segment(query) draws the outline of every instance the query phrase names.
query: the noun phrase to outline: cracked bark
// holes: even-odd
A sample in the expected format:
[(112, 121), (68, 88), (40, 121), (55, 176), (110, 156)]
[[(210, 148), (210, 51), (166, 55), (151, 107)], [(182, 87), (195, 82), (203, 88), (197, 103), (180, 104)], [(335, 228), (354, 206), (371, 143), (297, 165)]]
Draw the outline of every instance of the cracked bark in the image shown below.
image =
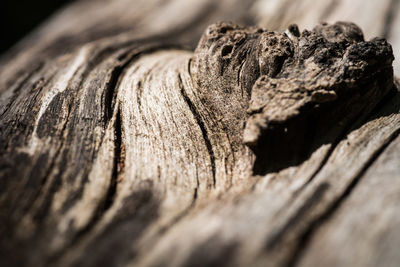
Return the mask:
[[(358, 4), (364, 5), (365, 1), (281, 1), (273, 5), (271, 1), (137, 1), (133, 4), (118, 0), (106, 4), (92, 0), (77, 2), (67, 7), (2, 58), (0, 68), (0, 236), (0, 266), (315, 266), (397, 266), (400, 261), (398, 253), (400, 217), (397, 207), (399, 203), (400, 85), (393, 79), (391, 42), (396, 48), (400, 42), (396, 29), (400, 26), (399, 5), (396, 1), (370, 1), (365, 4), (363, 16), (353, 13)], [(329, 22), (351, 17), (367, 31), (363, 35), (356, 25), (344, 23), (316, 25), (322, 16)], [(389, 42), (370, 38), (379, 35), (389, 38)], [(236, 22), (211, 24), (222, 19)], [(364, 21), (366, 11), (372, 19)], [(174, 16), (174, 11), (186, 16)]]

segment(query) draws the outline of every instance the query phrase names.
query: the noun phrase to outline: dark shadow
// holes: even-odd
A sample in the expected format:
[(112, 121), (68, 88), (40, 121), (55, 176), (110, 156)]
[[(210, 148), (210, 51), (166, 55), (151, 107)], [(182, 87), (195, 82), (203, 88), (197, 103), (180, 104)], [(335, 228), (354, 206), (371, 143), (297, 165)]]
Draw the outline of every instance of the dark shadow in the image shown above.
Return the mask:
[(53, 13), (64, 5), (73, 1), (74, 0), (37, 0), (39, 1), (23, 0), (16, 1), (8, 0), (2, 1), (0, 16), (0, 24), (2, 28), (1, 30), (2, 36), (0, 44), (0, 54), (2, 54), (36, 27)]
[[(272, 172), (277, 172), (281, 170), (292, 166), (296, 166), (307, 160), (317, 149), (326, 144), (332, 144), (332, 149), (350, 132), (358, 128), (367, 122), (376, 118), (389, 115), (399, 111), (400, 95), (399, 91), (393, 83), (390, 74), (381, 75), (374, 79), (365, 81), (358, 88), (371, 88), (372, 83), (380, 87), (375, 90), (348, 90), (350, 93), (333, 102), (319, 105), (312, 104), (304, 107), (297, 116), (283, 123), (270, 124), (268, 128), (263, 132), (261, 137), (256, 145), (252, 149), (256, 155), (256, 160), (253, 169), (253, 174), (258, 175), (265, 175)], [(350, 94), (355, 91), (360, 92), (356, 94)]]

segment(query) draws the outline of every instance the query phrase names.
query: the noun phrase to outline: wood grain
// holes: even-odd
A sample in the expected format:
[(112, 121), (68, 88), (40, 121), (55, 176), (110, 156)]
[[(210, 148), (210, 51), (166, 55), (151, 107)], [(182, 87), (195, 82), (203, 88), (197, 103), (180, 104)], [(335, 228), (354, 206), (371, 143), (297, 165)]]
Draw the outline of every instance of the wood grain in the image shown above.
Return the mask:
[[(376, 92), (354, 99), (355, 108), (339, 108), (330, 114), (324, 112), (322, 120), (336, 125), (324, 138), (307, 143), (310, 153), (294, 164), (255, 174), (253, 168), (258, 154), (241, 141), (250, 95), (243, 89), (255, 79), (252, 65), (248, 63), (240, 77), (240, 65), (231, 65), (219, 81), (208, 68), (201, 76), (201, 67), (195, 64), (206, 58), (196, 46), (209, 25), (218, 21), (230, 21), (243, 26), (256, 25), (272, 30), (284, 30), (292, 23), (298, 23), (300, 30), (311, 29), (320, 21), (352, 20), (361, 27), (367, 40), (377, 36), (385, 36), (393, 46), (394, 57), (399, 56), (400, 36), (397, 29), (400, 24), (399, 1), (310, 1), (272, 0), (244, 1), (232, 0), (170, 1), (82, 0), (67, 6), (0, 59), (0, 266), (359, 266), (398, 266), (399, 227), (399, 162), (400, 102), (399, 83), (391, 84), (391, 79), (375, 79), (364, 88), (382, 88)], [(340, 112), (347, 115), (342, 125), (337, 118)], [(399, 62), (394, 60), (394, 73), (399, 75)], [(383, 89), (388, 81), (391, 85), (389, 94)]]

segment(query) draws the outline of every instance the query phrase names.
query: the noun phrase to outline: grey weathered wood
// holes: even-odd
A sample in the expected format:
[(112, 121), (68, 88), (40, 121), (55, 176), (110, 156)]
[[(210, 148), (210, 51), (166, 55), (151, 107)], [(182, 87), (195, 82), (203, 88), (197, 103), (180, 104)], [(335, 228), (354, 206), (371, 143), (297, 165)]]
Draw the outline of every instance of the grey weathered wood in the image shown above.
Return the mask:
[(299, 266), (313, 266), (317, 264), (329, 266), (397, 266), (400, 261), (398, 252), (399, 242), (399, 235), (398, 230), (400, 222), (398, 209), (399, 205), (399, 182), (400, 178), (399, 169), (399, 148), (400, 140), (398, 135), (369, 167), (355, 180), (351, 190), (337, 208), (331, 219), (321, 226), (312, 237), (309, 248), (305, 251)]
[[(248, 102), (253, 97), (236, 84), (236, 78), (246, 84), (254, 78), (253, 65), (245, 65), (243, 73), (237, 76), (237, 66), (228, 67), (219, 81), (209, 68), (202, 74), (203, 59), (213, 69), (213, 58), (199, 48), (192, 54), (207, 26), (215, 21), (229, 20), (242, 25), (256, 25), (275, 30), (283, 30), (293, 22), (311, 30), (319, 21), (351, 20), (360, 25), (366, 37), (385, 36), (393, 44), (395, 57), (399, 52), (400, 4), (396, 1), (261, 1), (191, 1), (173, 0), (169, 1), (88, 0), (72, 3), (1, 58), (0, 72), (0, 266), (229, 266), (397, 266), (400, 262), (396, 249), (399, 245), (398, 225), (399, 163), (400, 100), (397, 85), (382, 99), (388, 79), (367, 85), (371, 93), (351, 101), (362, 105), (321, 115), (328, 122), (336, 122), (342, 113), (349, 112), (347, 117), (324, 137), (309, 143), (312, 153), (298, 162), (254, 175), (253, 166), (257, 156), (241, 141)], [(399, 74), (399, 64), (394, 60), (395, 73)]]

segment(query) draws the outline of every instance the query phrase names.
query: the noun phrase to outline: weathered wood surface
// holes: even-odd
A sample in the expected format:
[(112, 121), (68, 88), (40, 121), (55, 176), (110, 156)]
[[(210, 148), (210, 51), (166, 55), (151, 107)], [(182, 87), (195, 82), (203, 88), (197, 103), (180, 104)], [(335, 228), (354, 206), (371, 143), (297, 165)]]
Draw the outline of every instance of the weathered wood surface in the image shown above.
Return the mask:
[[(367, 40), (375, 36), (386, 36), (398, 56), (400, 45), (400, 4), (394, 0), (376, 1), (280, 1), (276, 0), (242, 1), (123, 0), (105, 1), (86, 0), (76, 2), (60, 12), (1, 59), (0, 74), (0, 266), (358, 266), (399, 266), (400, 188), (400, 102), (399, 85), (387, 87), (390, 77), (377, 75), (365, 88), (380, 88), (332, 111), (313, 118), (334, 127), (321, 137), (318, 131), (306, 143), (308, 153), (273, 170), (263, 169), (254, 176), (253, 169), (259, 144), (249, 137), (246, 142), (256, 144), (252, 151), (242, 140), (248, 102), (253, 96), (243, 89), (257, 78), (252, 76), (254, 65), (246, 64), (241, 75), (234, 64), (228, 66), (220, 81), (211, 75), (215, 64), (202, 53), (201, 47), (192, 54), (203, 32), (214, 21), (228, 20), (243, 25), (258, 25), (268, 29), (283, 30), (295, 21), (302, 28), (312, 29), (319, 21), (352, 20), (362, 27)], [(394, 60), (395, 74), (400, 74), (400, 64)], [(292, 131), (311, 134), (303, 129), (288, 128)], [(201, 75), (205, 63), (209, 68)], [(291, 145), (283, 145), (289, 152)], [(275, 155), (281, 161), (278, 149)]]

